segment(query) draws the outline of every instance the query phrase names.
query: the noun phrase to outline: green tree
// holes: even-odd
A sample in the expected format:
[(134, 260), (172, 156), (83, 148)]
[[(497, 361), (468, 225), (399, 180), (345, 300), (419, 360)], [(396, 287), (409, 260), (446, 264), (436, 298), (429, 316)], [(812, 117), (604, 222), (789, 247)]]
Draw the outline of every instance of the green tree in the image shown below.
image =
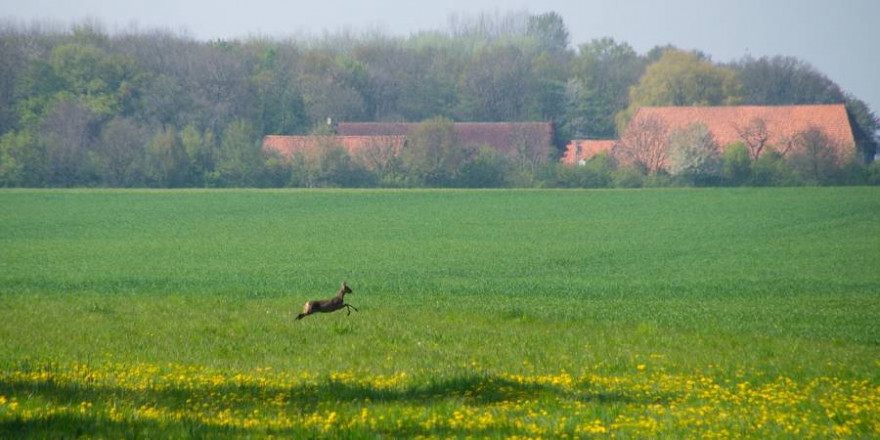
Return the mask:
[(738, 103), (740, 84), (733, 69), (718, 66), (702, 59), (698, 54), (668, 48), (658, 61), (648, 66), (639, 83), (630, 89), (630, 102), (628, 108), (617, 115), (618, 129), (622, 129), (640, 106), (689, 106), (728, 105)]
[(456, 53), (450, 48), (431, 46), (425, 47), (414, 47), (406, 51), (411, 55), (401, 60), (402, 65), (394, 73), (400, 80), (398, 103), (399, 112), (405, 120), (416, 121), (424, 120), (436, 115), (450, 117), (454, 114), (459, 97), (457, 93), (460, 75), (466, 63), (464, 56)]
[(787, 163), (791, 166), (792, 171), (806, 183), (814, 185), (833, 184), (839, 176), (842, 160), (838, 155), (839, 148), (833, 144), (826, 134), (817, 128), (812, 127), (796, 135), (794, 140), (795, 148), (786, 158)]
[(465, 150), (459, 145), (452, 121), (441, 117), (436, 117), (422, 122), (412, 129), (408, 136), (408, 144), (402, 155), (403, 164), (412, 182), (418, 185), (437, 186), (449, 186), (453, 184), (467, 156)]
[(529, 119), (533, 83), (530, 60), (519, 47), (512, 45), (502, 45), (483, 48), (475, 53), (463, 74), (459, 86), (458, 95), (460, 99), (458, 113), (462, 120), (485, 121), (520, 121)]
[(616, 130), (614, 116), (629, 105), (629, 89), (636, 84), (645, 71), (646, 61), (635, 52), (632, 47), (625, 43), (617, 43), (613, 38), (601, 38), (580, 46), (577, 57), (572, 62), (572, 74), (566, 89), (566, 119), (565, 128), (573, 137), (591, 139), (610, 139), (616, 137)]
[(38, 142), (37, 137), (28, 131), (11, 131), (0, 137), (0, 187), (35, 187), (44, 185), (45, 167), (45, 151)]
[(48, 58), (55, 74), (64, 83), (64, 90), (74, 95), (94, 114), (100, 117), (108, 117), (118, 112), (131, 111), (135, 95), (136, 83), (140, 81), (139, 71), (132, 60), (124, 57), (109, 55), (97, 47), (73, 43), (55, 47)]
[(60, 99), (48, 110), (43, 118), (38, 142), (45, 146), (46, 168), (46, 183), (51, 186), (81, 186), (93, 184), (97, 180), (89, 158), (89, 149), (95, 137), (96, 116), (77, 100), (69, 97), (65, 99)]
[(739, 186), (744, 184), (750, 179), (752, 161), (747, 147), (741, 142), (726, 146), (722, 158), (722, 168), (721, 173), (723, 181), (726, 185), (733, 186)]
[(230, 123), (224, 131), (215, 163), (215, 171), (209, 176), (212, 183), (220, 186), (233, 187), (249, 187), (258, 185), (263, 160), (260, 143), (257, 139), (252, 125), (249, 121), (238, 119)]
[(210, 131), (206, 131), (203, 136), (194, 125), (188, 124), (180, 134), (181, 145), (186, 157), (188, 166), (187, 176), (188, 185), (193, 186), (198, 186), (203, 185), (206, 174), (214, 170), (214, 142), (213, 135)]
[(365, 180), (366, 173), (352, 161), (347, 151), (339, 142), (337, 137), (324, 128), (319, 128), (311, 133), (316, 141), (314, 147), (307, 150), (296, 152), (292, 162), (292, 182), (294, 186), (300, 186), (309, 188), (324, 187), (350, 187), (365, 186)]
[(158, 129), (147, 145), (146, 152), (146, 173), (149, 184), (155, 187), (180, 187), (186, 185), (188, 166), (186, 153), (180, 143), (176, 131), (173, 127)]
[(363, 87), (366, 80), (364, 69), (355, 61), (343, 56), (338, 57), (328, 51), (313, 50), (306, 54), (300, 65), (299, 79), (302, 89), (302, 96), (308, 116), (309, 124), (313, 126), (323, 122), (329, 117), (340, 120), (364, 120), (367, 115), (367, 104), (357, 87)]
[(569, 40), (569, 33), (562, 17), (557, 12), (549, 12), (541, 14), (529, 16), (528, 21), (526, 35), (536, 40), (540, 51), (546, 52), (552, 54), (562, 54), (568, 50)]
[(473, 188), (497, 188), (507, 186), (507, 176), (509, 172), (509, 167), (507, 159), (494, 148), (490, 146), (482, 146), (477, 149), (476, 155), (463, 164), (461, 170), (460, 174), (456, 182), (457, 186)]
[(303, 132), (307, 125), (307, 117), (302, 96), (295, 85), (296, 81), (292, 76), (293, 70), (291, 65), (286, 63), (280, 58), (278, 49), (274, 47), (266, 47), (261, 52), (251, 79), (255, 91), (259, 109), (258, 121), (259, 125), (258, 132), (266, 134), (291, 134)]
[(784, 157), (771, 146), (766, 149), (764, 153), (751, 165), (752, 170), (750, 184), (756, 186), (786, 186), (795, 183), (790, 171), (785, 162)]
[[(126, 187), (142, 185), (144, 181), (144, 147), (148, 141), (148, 136), (146, 130), (131, 119), (118, 117), (112, 120), (103, 127), (98, 148), (100, 173), (104, 185), (112, 187)], [(153, 152), (148, 147), (148, 151)]]

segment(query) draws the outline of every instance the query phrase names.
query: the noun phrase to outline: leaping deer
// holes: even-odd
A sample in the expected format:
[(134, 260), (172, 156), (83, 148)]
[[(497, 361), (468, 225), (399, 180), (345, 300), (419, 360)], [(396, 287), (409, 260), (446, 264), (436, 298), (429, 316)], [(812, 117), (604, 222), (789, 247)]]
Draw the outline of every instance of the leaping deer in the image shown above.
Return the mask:
[(303, 312), (298, 315), (296, 319), (299, 320), (315, 312), (328, 313), (344, 308), (342, 307), (348, 308), (348, 312), (347, 316), (350, 315), (351, 309), (354, 309), (357, 313), (358, 309), (344, 302), (344, 294), (353, 292), (347, 284), (343, 282), (340, 289), (335, 296), (329, 299), (321, 300), (307, 301), (303, 308)]

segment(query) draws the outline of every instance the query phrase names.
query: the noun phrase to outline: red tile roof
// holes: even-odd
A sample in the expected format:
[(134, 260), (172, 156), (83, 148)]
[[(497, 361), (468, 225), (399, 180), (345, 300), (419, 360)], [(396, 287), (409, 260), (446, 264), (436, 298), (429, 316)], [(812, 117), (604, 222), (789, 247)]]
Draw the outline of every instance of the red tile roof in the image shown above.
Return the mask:
[(820, 129), (833, 142), (845, 150), (853, 150), (855, 145), (854, 136), (844, 104), (824, 105), (772, 106), (679, 107), (642, 107), (636, 113), (630, 123), (640, 118), (656, 117), (668, 126), (670, 131), (685, 128), (692, 122), (698, 122), (704, 124), (714, 136), (716, 141), (722, 148), (742, 140), (738, 131), (746, 127), (754, 120), (759, 119), (763, 120), (770, 136), (768, 143), (781, 149), (798, 134), (812, 128)]
[[(268, 135), (263, 138), (263, 151), (279, 153), (283, 158), (289, 159), (296, 153), (309, 153), (314, 151), (321, 143), (326, 141), (327, 137), (319, 136), (294, 136)], [(331, 136), (328, 140), (345, 148), (350, 155), (357, 155), (371, 148), (379, 148), (384, 147), (392, 149), (395, 154), (399, 152), (405, 141), (404, 136)]]
[(602, 152), (610, 153), (617, 141), (613, 140), (572, 140), (567, 146), (561, 161), (566, 164), (576, 164), (582, 161), (587, 161), (596, 155)]
[[(553, 141), (553, 131), (552, 124), (541, 122), (458, 122), (453, 124), (454, 130), (460, 142), (469, 147), (488, 145), (503, 153), (511, 153), (516, 151), (518, 142), (524, 140), (550, 149)], [(375, 136), (380, 135), (405, 136), (419, 123), (401, 123), (341, 122), (336, 129), (339, 134), (345, 136)]]

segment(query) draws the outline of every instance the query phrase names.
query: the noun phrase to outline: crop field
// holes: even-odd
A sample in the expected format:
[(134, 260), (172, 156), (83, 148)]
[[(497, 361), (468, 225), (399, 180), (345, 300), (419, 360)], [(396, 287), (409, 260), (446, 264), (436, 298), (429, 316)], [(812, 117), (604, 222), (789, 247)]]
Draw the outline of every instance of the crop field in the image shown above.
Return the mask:
[[(3, 190), (0, 197), (0, 438), (748, 438), (880, 438), (880, 188), (573, 190), (179, 190)], [(344, 280), (355, 290), (344, 298), (360, 311), (313, 315), (296, 322), (305, 300), (331, 297)]]

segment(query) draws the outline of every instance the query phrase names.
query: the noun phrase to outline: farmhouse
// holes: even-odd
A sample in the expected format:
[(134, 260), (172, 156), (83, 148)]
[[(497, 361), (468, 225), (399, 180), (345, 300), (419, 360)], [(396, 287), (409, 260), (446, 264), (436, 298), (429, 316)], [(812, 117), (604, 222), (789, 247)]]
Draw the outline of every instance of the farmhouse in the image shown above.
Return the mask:
[(820, 130), (830, 142), (830, 146), (836, 149), (839, 157), (851, 156), (855, 150), (855, 141), (847, 113), (843, 104), (825, 105), (771, 106), (679, 107), (641, 107), (634, 115), (622, 137), (626, 138), (627, 132), (647, 126), (646, 121), (654, 119), (669, 133), (685, 128), (692, 123), (704, 124), (721, 148), (739, 142), (747, 144), (761, 143), (773, 146), (779, 152), (784, 154), (796, 148), (797, 137), (812, 129)]
[[(553, 127), (551, 123), (539, 122), (459, 122), (453, 124), (453, 129), (460, 143), (466, 147), (490, 146), (502, 153), (511, 154), (526, 146), (542, 150), (549, 154), (553, 139)], [(343, 136), (405, 136), (419, 124), (417, 123), (376, 123), (354, 122), (340, 122), (336, 131)]]
[(572, 140), (567, 144), (566, 149), (561, 159), (561, 162), (568, 165), (582, 165), (598, 154), (601, 153), (610, 153), (617, 142), (616, 140)]
[[(287, 136), (271, 135), (263, 138), (263, 152), (277, 154), (286, 159), (290, 159), (296, 154), (310, 154), (316, 150), (318, 146), (330, 144), (343, 147), (352, 157), (389, 159), (399, 154), (406, 145), (408, 135), (420, 124), (396, 122), (389, 123), (343, 122), (336, 126), (336, 134), (329, 136)], [(529, 122), (502, 122), (498, 123), (453, 123), (453, 129), (460, 144), (465, 147), (489, 146), (504, 154), (526, 154), (533, 157), (550, 157), (552, 151), (553, 127), (551, 123)]]
[[(722, 150), (732, 144), (741, 143), (757, 154), (772, 146), (778, 153), (787, 154), (798, 148), (798, 137), (810, 130), (820, 131), (841, 160), (850, 157), (856, 152), (856, 140), (844, 104), (829, 105), (688, 107), (642, 107), (636, 112), (619, 140), (570, 140), (561, 159), (562, 163), (571, 165), (582, 164), (601, 152), (615, 155), (622, 163), (626, 163), (626, 155), (620, 154), (623, 144), (634, 138), (650, 138), (637, 131), (653, 126), (653, 137), (661, 144), (665, 144), (669, 134), (695, 123), (704, 124)], [(406, 146), (408, 137), (419, 124), (403, 122), (342, 122), (335, 126), (335, 134), (327, 136), (266, 136), (263, 141), (263, 150), (289, 160), (296, 154), (313, 154), (318, 146), (330, 144), (343, 147), (351, 156), (365, 164), (382, 164), (399, 155)], [(460, 145), (467, 147), (489, 146), (506, 155), (527, 155), (534, 158), (548, 158), (553, 152), (554, 129), (552, 123), (534, 122), (460, 122), (452, 124)]]

